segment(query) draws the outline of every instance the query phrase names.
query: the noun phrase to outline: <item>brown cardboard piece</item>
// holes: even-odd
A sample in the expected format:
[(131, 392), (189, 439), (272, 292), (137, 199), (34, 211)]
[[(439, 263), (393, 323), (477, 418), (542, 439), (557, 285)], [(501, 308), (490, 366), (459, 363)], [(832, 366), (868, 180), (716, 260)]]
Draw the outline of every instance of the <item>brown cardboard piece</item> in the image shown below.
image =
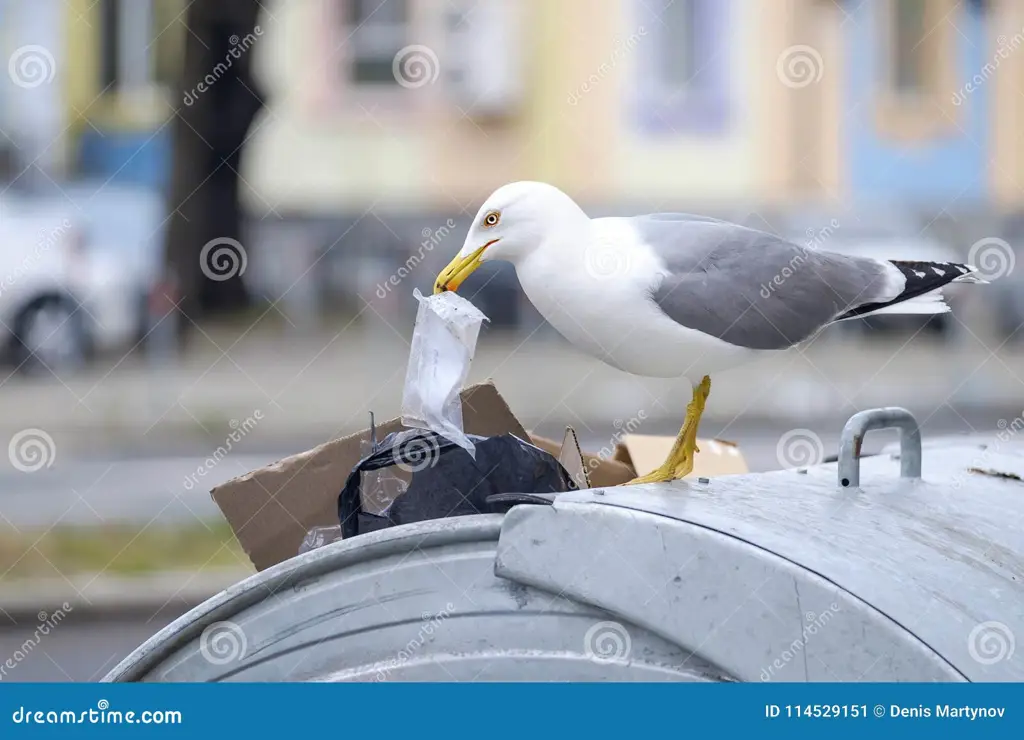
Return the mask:
[[(337, 525), (337, 497), (354, 465), (362, 458), (362, 444), (370, 438), (370, 428), (359, 433), (327, 443), (246, 474), (216, 487), (211, 493), (257, 570), (262, 570), (295, 556), (307, 532), (314, 527)], [(466, 388), (461, 395), (464, 430), (470, 435), (493, 436), (510, 433), (556, 456), (580, 488), (617, 486), (659, 465), (674, 439), (628, 434), (618, 443), (611, 459), (581, 452), (575, 431), (569, 426), (561, 444), (526, 432), (491, 381)], [(694, 475), (718, 475), (747, 472), (746, 465), (734, 444), (700, 439), (701, 452), (695, 458)], [(400, 419), (393, 419), (376, 426), (377, 439), (402, 428)]]
[[(731, 442), (715, 439), (698, 439), (698, 451), (694, 457), (694, 469), (685, 479), (745, 473), (749, 472), (746, 464), (737, 446)], [(671, 449), (674, 442), (674, 437), (629, 434), (624, 436), (617, 446), (616, 458), (637, 471), (637, 475), (645, 475), (653, 471), (665, 460)]]

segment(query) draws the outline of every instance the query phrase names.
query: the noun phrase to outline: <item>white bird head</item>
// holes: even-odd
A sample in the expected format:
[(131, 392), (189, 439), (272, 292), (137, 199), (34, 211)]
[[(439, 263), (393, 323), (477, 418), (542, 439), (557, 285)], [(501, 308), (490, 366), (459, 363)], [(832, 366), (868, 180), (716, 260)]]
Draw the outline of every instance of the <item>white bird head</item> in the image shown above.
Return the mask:
[(570, 197), (554, 186), (540, 182), (522, 181), (505, 185), (493, 192), (482, 205), (469, 229), (462, 249), (438, 276), (434, 288), (434, 293), (457, 290), (463, 281), (485, 261), (500, 260), (518, 263), (558, 232), (570, 225), (578, 228), (581, 218), (586, 220), (586, 215)]

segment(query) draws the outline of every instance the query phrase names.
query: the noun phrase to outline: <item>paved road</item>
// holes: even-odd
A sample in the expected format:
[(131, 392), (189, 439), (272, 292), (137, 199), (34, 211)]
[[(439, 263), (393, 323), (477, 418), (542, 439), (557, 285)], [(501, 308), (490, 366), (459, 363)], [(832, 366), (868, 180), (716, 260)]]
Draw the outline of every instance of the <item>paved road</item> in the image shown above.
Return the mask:
[[(324, 439), (313, 438), (249, 444), (210, 465), (208, 449), (186, 444), (161, 456), (154, 449), (121, 453), (99, 453), (85, 457), (58, 457), (52, 467), (26, 474), (7, 466), (0, 468), (0, 514), (6, 522), (21, 528), (117, 523), (179, 522), (220, 516), (208, 493), (211, 488), (234, 477), (319, 444)], [(794, 428), (791, 424), (749, 423), (726, 424), (709, 420), (701, 434), (737, 441), (752, 471), (771, 470), (801, 462), (780, 457), (780, 440)], [(965, 418), (947, 407), (929, 418), (924, 424), (925, 436), (997, 429), (992, 418)], [(584, 450), (596, 452), (613, 446), (620, 430), (610, 423), (604, 429), (593, 426), (577, 428)], [(818, 452), (826, 456), (836, 453), (841, 425), (840, 419), (833, 424), (814, 424), (810, 430), (820, 441)], [(677, 430), (671, 421), (652, 421), (641, 430), (644, 434), (672, 434)], [(868, 438), (867, 450), (871, 451), (896, 438), (894, 432), (877, 432)], [(564, 426), (548, 422), (538, 427), (539, 434), (560, 439)]]
[(19, 528), (47, 528), (57, 525), (88, 525), (132, 522), (145, 523), (155, 520), (167, 524), (217, 517), (219, 513), (208, 492), (211, 488), (234, 477), (275, 461), (285, 455), (265, 454), (248, 454), (225, 457), (200, 478), (196, 472), (207, 467), (203, 451), (190, 456), (161, 457), (146, 459), (119, 459), (115, 457), (102, 457), (86, 460), (60, 460), (51, 468), (29, 473), (13, 471), (0, 473), (0, 513), (5, 521)]
[[(37, 634), (38, 624), (34, 622), (26, 625), (0, 627), (0, 664), (3, 668), (0, 683), (4, 681), (97, 681), (146, 639), (182, 614), (182, 609), (168, 608), (155, 615), (133, 616), (123, 621), (92, 621), (76, 618), (73, 612), (46, 635)], [(13, 669), (5, 664), (9, 658), (14, 664)]]

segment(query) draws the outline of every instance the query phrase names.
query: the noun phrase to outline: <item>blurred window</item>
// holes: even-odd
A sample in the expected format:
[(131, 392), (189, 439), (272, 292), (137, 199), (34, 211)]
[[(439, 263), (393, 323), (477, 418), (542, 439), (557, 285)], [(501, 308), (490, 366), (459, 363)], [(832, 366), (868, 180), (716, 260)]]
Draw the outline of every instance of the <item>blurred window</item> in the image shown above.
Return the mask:
[(961, 113), (950, 92), (959, 88), (957, 62), (961, 42), (968, 38), (959, 28), (964, 27), (962, 15), (978, 12), (974, 5), (965, 5), (959, 0), (879, 0), (879, 68), (881, 72), (879, 95), (876, 100), (876, 124), (883, 135), (894, 140), (914, 141), (956, 131)]
[(720, 0), (634, 0), (637, 11), (637, 23), (626, 40), (615, 47), (606, 64), (609, 68), (627, 55), (636, 55), (634, 94), (640, 129), (648, 133), (669, 134), (697, 130), (709, 133), (723, 132), (728, 127), (730, 103), (729, 42), (734, 25), (730, 20), (730, 3)]
[(140, 89), (149, 83), (152, 12), (152, 0), (102, 0), (101, 10), (102, 26), (102, 50), (101, 81), (103, 89), (114, 88), (121, 90)]
[(927, 82), (928, 53), (934, 50), (927, 40), (928, 34), (926, 0), (896, 0), (894, 6), (891, 73), (893, 88), (902, 93), (921, 93), (927, 89)]
[(185, 0), (99, 0), (100, 68), (100, 90), (111, 92), (137, 91), (149, 87), (152, 83), (171, 84), (177, 79), (183, 50)]
[(352, 48), (351, 79), (355, 84), (376, 85), (397, 85), (393, 70), (393, 63), (396, 56), (407, 43), (409, 19), (408, 0), (347, 0), (347, 21), (351, 33), (349, 42)]
[(662, 86), (671, 91), (683, 90), (690, 85), (698, 70), (696, 55), (696, 34), (697, 28), (695, 8), (695, 0), (675, 0), (664, 8), (661, 14), (661, 20), (664, 25), (662, 41), (658, 46), (656, 73)]

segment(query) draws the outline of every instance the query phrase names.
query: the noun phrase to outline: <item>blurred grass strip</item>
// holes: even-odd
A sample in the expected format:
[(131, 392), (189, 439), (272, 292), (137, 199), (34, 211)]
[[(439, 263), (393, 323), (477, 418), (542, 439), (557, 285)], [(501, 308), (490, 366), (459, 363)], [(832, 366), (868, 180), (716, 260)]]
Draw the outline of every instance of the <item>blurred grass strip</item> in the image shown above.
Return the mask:
[(136, 575), (167, 570), (197, 570), (232, 567), (249, 567), (248, 559), (226, 522), (198, 523), (173, 527), (152, 525), (143, 529), (136, 525), (84, 527), (58, 527), (48, 530), (18, 530), (11, 527), (0, 527), (0, 580), (6, 583), (25, 578), (57, 578), (86, 573), (104, 573), (108, 575)]

